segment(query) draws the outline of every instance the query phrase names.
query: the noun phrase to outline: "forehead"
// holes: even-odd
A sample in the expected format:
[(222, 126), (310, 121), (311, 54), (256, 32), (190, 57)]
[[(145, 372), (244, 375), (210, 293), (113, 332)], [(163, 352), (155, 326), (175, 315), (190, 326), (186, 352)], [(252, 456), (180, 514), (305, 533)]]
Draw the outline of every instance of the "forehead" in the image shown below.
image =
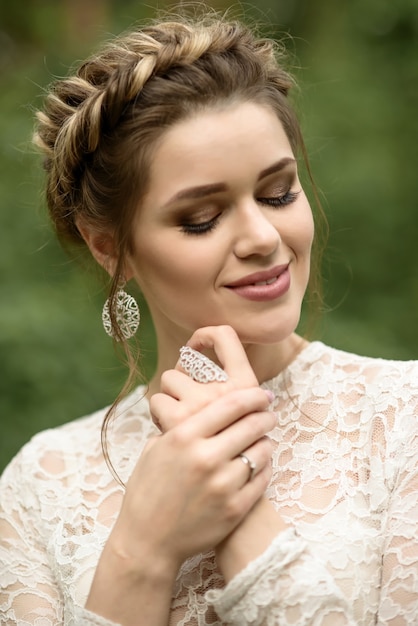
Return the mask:
[(243, 179), (257, 179), (259, 173), (279, 159), (294, 156), (288, 139), (280, 121), (274, 111), (266, 106), (249, 102), (245, 102), (218, 109), (205, 110), (175, 124), (162, 135), (154, 150), (150, 169), (149, 194), (157, 196), (159, 203), (186, 187), (224, 182), (232, 185)]

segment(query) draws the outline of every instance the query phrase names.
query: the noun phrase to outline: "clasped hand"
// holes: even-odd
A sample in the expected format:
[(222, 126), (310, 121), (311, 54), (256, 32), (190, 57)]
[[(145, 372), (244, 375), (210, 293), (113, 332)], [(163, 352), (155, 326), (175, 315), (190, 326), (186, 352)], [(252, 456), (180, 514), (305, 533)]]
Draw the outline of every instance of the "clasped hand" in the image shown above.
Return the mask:
[[(271, 476), (271, 444), (266, 435), (275, 425), (275, 415), (267, 409), (271, 399), (259, 386), (239, 339), (229, 326), (201, 328), (191, 338), (188, 345), (197, 350), (211, 349), (228, 376), (228, 381), (204, 384), (196, 382), (183, 372), (179, 366), (162, 374), (161, 391), (152, 397), (150, 403), (151, 412), (162, 433), (147, 444), (128, 482), (121, 512), (114, 529), (120, 548), (134, 564), (151, 554), (172, 568), (178, 568), (186, 558), (217, 546), (240, 524), (264, 493)], [(249, 481), (249, 469), (239, 456), (243, 452), (257, 467), (254, 477)]]

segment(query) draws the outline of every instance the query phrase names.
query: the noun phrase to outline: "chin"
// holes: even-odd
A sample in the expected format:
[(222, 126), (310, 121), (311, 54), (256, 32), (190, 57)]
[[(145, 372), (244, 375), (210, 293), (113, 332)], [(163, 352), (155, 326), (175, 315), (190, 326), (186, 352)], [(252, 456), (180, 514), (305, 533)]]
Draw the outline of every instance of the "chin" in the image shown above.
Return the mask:
[(252, 328), (249, 325), (244, 329), (241, 324), (235, 326), (232, 323), (231, 325), (237, 333), (240, 339), (243, 344), (253, 344), (266, 345), (275, 344), (283, 341), (290, 337), (295, 331), (299, 323), (300, 318), (300, 314), (291, 318), (284, 320), (278, 316), (273, 322), (267, 323), (260, 319), (260, 323)]

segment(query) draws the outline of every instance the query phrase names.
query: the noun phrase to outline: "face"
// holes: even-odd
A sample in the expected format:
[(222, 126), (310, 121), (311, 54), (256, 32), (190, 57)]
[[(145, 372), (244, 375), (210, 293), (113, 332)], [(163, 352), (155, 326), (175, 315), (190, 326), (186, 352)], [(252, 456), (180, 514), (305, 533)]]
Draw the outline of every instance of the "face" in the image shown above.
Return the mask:
[(295, 158), (281, 123), (270, 108), (253, 103), (239, 103), (224, 109), (202, 112), (171, 127), (163, 136), (154, 152), (148, 192), (138, 209), (134, 225), (134, 253), (129, 260), (130, 271), (139, 284), (148, 303), (160, 341), (184, 343), (197, 328), (212, 325), (229, 324), (236, 330), (242, 342), (266, 344), (284, 340), (294, 331), (299, 320), (301, 305), (309, 277), (310, 253), (313, 236), (313, 222), (310, 207), (299, 182)]

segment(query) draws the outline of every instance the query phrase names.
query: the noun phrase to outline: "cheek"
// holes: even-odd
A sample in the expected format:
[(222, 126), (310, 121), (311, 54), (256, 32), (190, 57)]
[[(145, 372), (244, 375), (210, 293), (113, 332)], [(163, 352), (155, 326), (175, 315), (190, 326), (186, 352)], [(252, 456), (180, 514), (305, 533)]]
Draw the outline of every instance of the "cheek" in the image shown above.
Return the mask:
[(137, 252), (132, 260), (136, 277), (140, 287), (145, 291), (147, 287), (154, 290), (162, 287), (166, 290), (181, 289), (182, 285), (192, 283), (194, 278), (198, 279), (202, 274), (205, 265), (196, 245), (181, 245), (171, 237), (156, 237), (151, 235), (146, 239), (136, 240), (135, 248)]
[(315, 230), (314, 222), (311, 210), (310, 211), (310, 207), (309, 210), (306, 221), (305, 234), (305, 244), (308, 249), (309, 254), (310, 253), (312, 246), (314, 238)]
[(309, 258), (314, 237), (314, 223), (312, 213), (309, 205), (306, 201), (306, 205), (301, 208), (302, 209), (295, 214), (291, 227), (289, 229), (289, 245), (294, 251), (297, 257), (307, 257)]

